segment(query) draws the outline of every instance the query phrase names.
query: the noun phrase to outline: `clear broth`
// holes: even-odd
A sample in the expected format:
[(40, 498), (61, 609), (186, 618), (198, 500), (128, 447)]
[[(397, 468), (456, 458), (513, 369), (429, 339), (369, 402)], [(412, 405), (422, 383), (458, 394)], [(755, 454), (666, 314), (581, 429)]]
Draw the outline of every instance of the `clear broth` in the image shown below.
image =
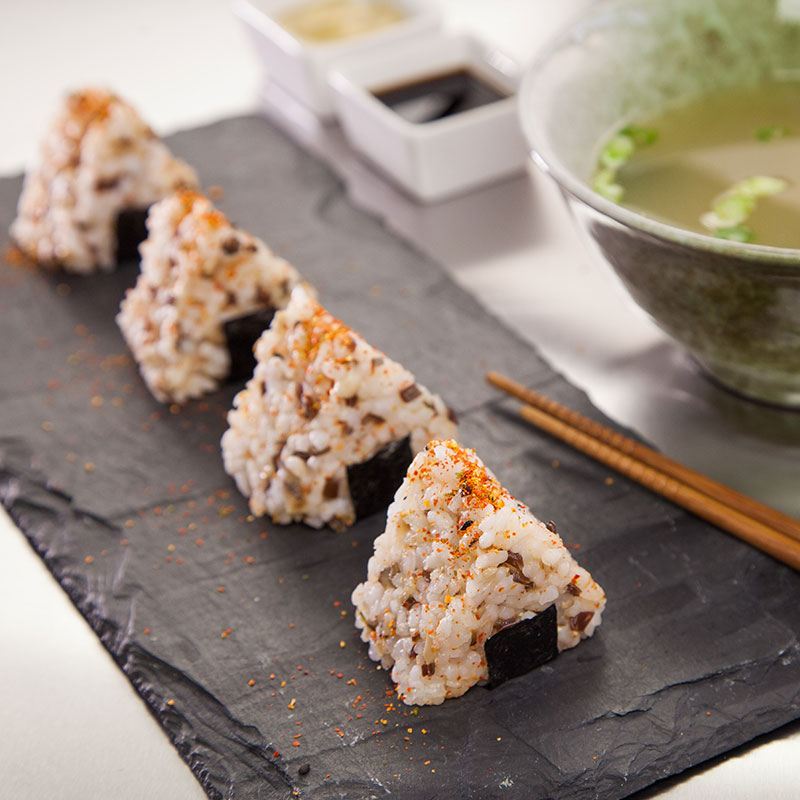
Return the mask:
[(638, 122), (643, 128), (655, 130), (659, 138), (653, 143), (638, 149), (617, 173), (616, 180), (624, 189), (621, 205), (682, 228), (713, 235), (700, 221), (701, 216), (712, 208), (715, 198), (743, 179), (759, 175), (783, 178), (790, 184), (784, 191), (759, 199), (746, 224), (754, 233), (753, 243), (800, 249), (800, 82), (774, 82), (749, 90), (726, 91)]

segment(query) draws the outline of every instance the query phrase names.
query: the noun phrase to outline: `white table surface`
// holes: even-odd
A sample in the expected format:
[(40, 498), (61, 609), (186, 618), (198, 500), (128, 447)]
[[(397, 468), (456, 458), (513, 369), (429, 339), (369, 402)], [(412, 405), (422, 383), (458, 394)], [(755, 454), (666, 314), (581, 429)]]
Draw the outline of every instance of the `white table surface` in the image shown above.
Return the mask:
[[(368, 202), (384, 201), (393, 226), (416, 239), (462, 283), (535, 345), (555, 367), (589, 394), (599, 409), (648, 437), (670, 455), (800, 517), (800, 438), (796, 415), (773, 411), (731, 398), (708, 384), (686, 359), (626, 298), (606, 269), (600, 268), (577, 238), (556, 189), (536, 173), (424, 210), (361, 174), (353, 162), (353, 191)], [(0, 510), (0, 795), (17, 800), (108, 797), (123, 800), (146, 797), (197, 800), (205, 795), (122, 674), (17, 529)], [(37, 140), (64, 90), (89, 84), (107, 85), (132, 101), (160, 134), (259, 108), (260, 67), (239, 24), (226, 3), (213, 0), (138, 0), (133, 4), (95, 0), (0, 0), (0, 109), (0, 174), (17, 174), (33, 156)], [(657, 796), (673, 800), (768, 797), (777, 800), (800, 797), (800, 734), (796, 726), (708, 768), (694, 769), (684, 781), (657, 789)], [(479, 33), (524, 62), (560, 23), (589, 3), (582, 0), (430, 0), (440, 5), (449, 24)]]

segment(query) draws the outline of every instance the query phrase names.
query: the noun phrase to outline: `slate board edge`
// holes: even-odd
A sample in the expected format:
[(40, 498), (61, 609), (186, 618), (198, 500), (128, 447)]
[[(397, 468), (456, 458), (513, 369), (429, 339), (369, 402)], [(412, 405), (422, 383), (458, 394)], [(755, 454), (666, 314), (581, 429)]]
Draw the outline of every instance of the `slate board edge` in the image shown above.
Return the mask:
[[(274, 796), (290, 798), (303, 787), (294, 783), (287, 769), (271, 754), (276, 750), (258, 729), (232, 717), (214, 696), (185, 674), (154, 656), (130, 637), (116, 621), (103, 615), (89, 599), (86, 582), (74, 560), (68, 563), (37, 546), (33, 533), (37, 521), (68, 529), (70, 522), (81, 524), (82, 513), (74, 511), (70, 497), (50, 487), (38, 476), (8, 468), (3, 461), (4, 450), (0, 445), (0, 500), (14, 522), (122, 671), (211, 800), (240, 796), (241, 788), (269, 783), (278, 793)], [(689, 747), (677, 753), (666, 768), (640, 772), (630, 780), (618, 780), (616, 786), (604, 789), (603, 796), (623, 799), (645, 789), (656, 789), (661, 780), (679, 779), (685, 772), (752, 742), (752, 737), (740, 731), (736, 720), (714, 729), (700, 758)], [(799, 689), (793, 703), (771, 710), (770, 721), (760, 737), (765, 737), (800, 718), (800, 693)], [(192, 694), (192, 703), (177, 703), (183, 709), (202, 707), (203, 713), (181, 713), (168, 704), (168, 700)], [(64, 507), (59, 511), (28, 499), (42, 493)], [(193, 732), (205, 727), (204, 739), (214, 746), (203, 747), (199, 737)], [(723, 683), (729, 676), (720, 673), (712, 679)], [(664, 697), (680, 687), (669, 686), (663, 692)], [(34, 512), (32, 519), (26, 518), (25, 507)], [(580, 798), (591, 796), (581, 791)]]
[[(0, 501), (14, 523), (21, 530), (32, 549), (42, 561), (116, 663), (210, 798), (216, 800), (229, 796), (236, 782), (222, 778), (210, 762), (209, 754), (234, 749), (236, 766), (244, 766), (251, 780), (268, 780), (274, 787), (276, 781), (286, 786), (288, 798), (294, 789), (287, 770), (272, 757), (274, 748), (257, 729), (233, 718), (216, 698), (188, 676), (155, 656), (142, 646), (115, 620), (101, 613), (90, 599), (86, 581), (74, 560), (68, 561), (37, 541), (34, 531), (45, 525), (68, 531), (71, 526), (87, 524), (85, 516), (74, 509), (71, 496), (47, 486), (45, 478), (21, 470), (16, 471), (5, 463), (6, 450), (0, 440)], [(224, 731), (210, 726), (206, 716), (176, 711), (168, 702), (188, 693), (224, 727)], [(198, 738), (191, 733), (204, 727), (215, 733), (217, 747), (200, 751)], [(193, 703), (178, 703), (179, 708), (193, 710)], [(37, 495), (46, 497), (51, 502), (35, 501)]]

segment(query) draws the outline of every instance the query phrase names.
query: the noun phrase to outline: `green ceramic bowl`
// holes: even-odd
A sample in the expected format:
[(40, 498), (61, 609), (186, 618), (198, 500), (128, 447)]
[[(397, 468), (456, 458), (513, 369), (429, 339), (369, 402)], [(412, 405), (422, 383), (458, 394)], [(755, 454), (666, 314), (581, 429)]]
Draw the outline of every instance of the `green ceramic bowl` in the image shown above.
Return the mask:
[(529, 69), (520, 91), (520, 115), (533, 160), (559, 184), (577, 220), (637, 302), (663, 330), (688, 349), (708, 373), (724, 385), (750, 398), (800, 408), (800, 250), (732, 242), (676, 228), (620, 206), (591, 191), (589, 184), (600, 148), (609, 135), (626, 123), (650, 117), (665, 105), (737, 86), (756, 86), (771, 78), (800, 80), (800, 3), (789, 0), (612, 0), (597, 4), (559, 36)]

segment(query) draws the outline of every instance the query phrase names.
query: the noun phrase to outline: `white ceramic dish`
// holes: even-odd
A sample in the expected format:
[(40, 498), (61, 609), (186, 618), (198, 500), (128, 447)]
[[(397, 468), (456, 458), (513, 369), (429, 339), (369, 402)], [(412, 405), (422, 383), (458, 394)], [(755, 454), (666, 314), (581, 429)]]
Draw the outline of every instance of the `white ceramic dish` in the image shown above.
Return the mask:
[[(330, 81), (337, 112), (345, 134), (353, 147), (415, 198), (424, 202), (434, 202), (524, 170), (526, 163), (526, 150), (516, 115), (519, 68), (512, 59), (468, 36), (448, 36), (440, 34), (396, 42), (391, 46), (340, 61), (331, 72)], [(408, 121), (379, 100), (374, 93), (464, 69), (502, 90), (506, 97), (484, 105), (427, 122)]]
[(276, 83), (322, 118), (327, 119), (333, 116), (333, 107), (327, 78), (331, 66), (342, 57), (385, 47), (409, 37), (415, 37), (439, 28), (440, 14), (425, 0), (394, 0), (395, 4), (406, 11), (408, 15), (406, 19), (369, 33), (324, 43), (307, 43), (296, 37), (279, 23), (281, 16), (293, 8), (308, 4), (312, 0), (234, 0), (233, 9), (248, 29), (260, 60), (264, 65), (268, 78)]

